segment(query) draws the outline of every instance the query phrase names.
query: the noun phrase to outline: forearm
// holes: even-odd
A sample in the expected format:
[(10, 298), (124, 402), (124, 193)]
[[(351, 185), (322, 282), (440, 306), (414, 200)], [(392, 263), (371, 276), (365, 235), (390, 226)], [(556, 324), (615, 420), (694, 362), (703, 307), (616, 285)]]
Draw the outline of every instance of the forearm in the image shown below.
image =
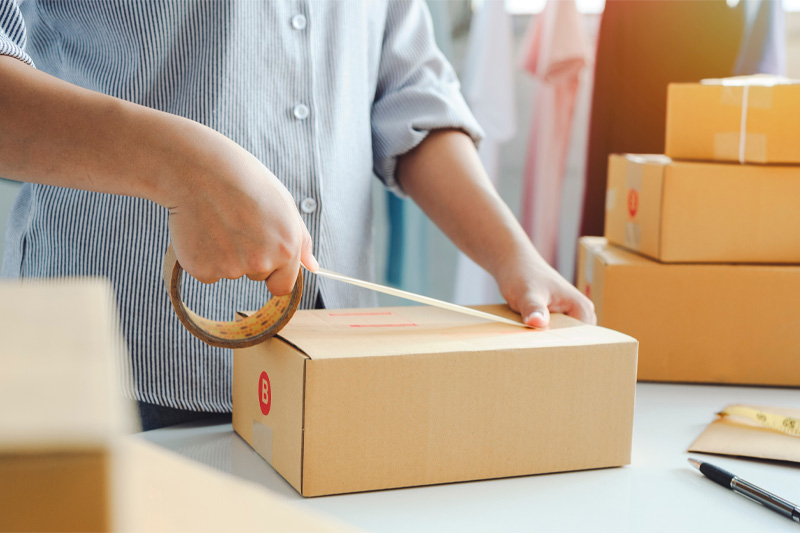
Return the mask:
[(539, 257), (527, 236), (508, 207), (499, 196), (485, 172), (469, 137), (461, 132), (454, 130), (434, 131), (415, 149), (400, 158), (397, 169), (397, 176), (402, 188), (445, 233), (458, 247), (494, 276), (500, 275), (509, 262), (520, 258), (533, 259)]
[(431, 133), (418, 147), (399, 159), (397, 174), (400, 184), (438, 226), (465, 252), (495, 278), (503, 296), (511, 307), (520, 313), (524, 322), (535, 327), (548, 326), (550, 311), (564, 313), (593, 324), (595, 317), (592, 303), (542, 259), (509, 209), (497, 193), (485, 172), (469, 137), (458, 131), (446, 130)]
[(222, 277), (234, 279), (244, 275), (266, 281), (274, 295), (292, 292), (301, 260), (309, 269), (317, 268), (311, 249), (311, 238), (286, 188), (258, 159), (230, 139), (196, 122), (77, 87), (37, 71), (14, 58), (0, 57), (0, 176), (23, 181), (146, 198), (170, 209), (169, 230), (178, 258), (186, 271), (202, 281), (212, 282)]
[(178, 166), (185, 157), (186, 131), (207, 129), (191, 121), (78, 87), (38, 71), (11, 57), (0, 56), (0, 149), (0, 176), (11, 179), (102, 192), (142, 197), (163, 203), (169, 198), (167, 177), (175, 175), (174, 168), (164, 168), (164, 162)]

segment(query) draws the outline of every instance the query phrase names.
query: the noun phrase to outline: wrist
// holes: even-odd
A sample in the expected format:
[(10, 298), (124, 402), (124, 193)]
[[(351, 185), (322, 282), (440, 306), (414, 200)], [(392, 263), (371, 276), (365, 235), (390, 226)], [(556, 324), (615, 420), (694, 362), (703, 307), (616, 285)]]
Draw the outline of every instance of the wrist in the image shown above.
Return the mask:
[(206, 173), (201, 170), (205, 153), (215, 140), (208, 138), (217, 134), (208, 128), (194, 121), (167, 113), (137, 106), (138, 109), (131, 109), (131, 119), (137, 124), (130, 130), (137, 133), (138, 139), (129, 139), (133, 146), (130, 160), (133, 164), (131, 170), (137, 174), (129, 177), (135, 188), (134, 195), (147, 199), (167, 208), (182, 204), (187, 194), (202, 194), (204, 187), (202, 180)]
[(547, 276), (556, 272), (544, 259), (526, 236), (524, 240), (506, 248), (507, 251), (497, 258), (495, 270), (491, 272), (500, 287), (502, 293), (503, 285), (507, 283), (515, 284), (518, 280)]

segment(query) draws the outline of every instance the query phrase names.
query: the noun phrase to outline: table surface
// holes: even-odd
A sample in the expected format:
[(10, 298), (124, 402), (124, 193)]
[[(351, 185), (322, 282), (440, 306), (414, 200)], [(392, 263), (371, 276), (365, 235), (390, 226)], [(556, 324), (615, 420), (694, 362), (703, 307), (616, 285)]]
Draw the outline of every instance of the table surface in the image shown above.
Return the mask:
[(303, 498), (234, 432), (230, 424), (192, 423), (139, 434), (135, 438), (142, 438), (214, 468), (261, 485), (293, 505), (327, 514), (367, 531), (704, 531), (800, 531), (799, 525), (709, 481), (687, 463), (687, 456), (695, 456), (727, 469), (746, 480), (800, 505), (800, 465), (686, 453), (688, 447), (725, 404), (743, 403), (792, 407), (800, 407), (800, 391), (794, 389), (642, 383), (637, 385), (631, 465), (625, 467), (312, 498)]

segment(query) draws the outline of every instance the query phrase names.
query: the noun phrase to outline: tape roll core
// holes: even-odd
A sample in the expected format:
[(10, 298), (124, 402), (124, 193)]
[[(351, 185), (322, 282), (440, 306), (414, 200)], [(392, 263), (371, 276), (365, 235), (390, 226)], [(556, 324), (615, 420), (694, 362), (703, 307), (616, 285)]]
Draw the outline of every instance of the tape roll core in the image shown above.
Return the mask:
[(253, 346), (277, 334), (288, 322), (298, 308), (302, 294), (303, 286), (302, 270), (298, 272), (298, 277), (292, 292), (283, 296), (274, 296), (258, 311), (249, 316), (236, 321), (217, 321), (202, 317), (186, 307), (180, 296), (180, 289), (183, 270), (170, 242), (164, 261), (164, 279), (166, 288), (176, 314), (185, 328), (195, 336), (210, 345), (223, 348), (243, 348)]

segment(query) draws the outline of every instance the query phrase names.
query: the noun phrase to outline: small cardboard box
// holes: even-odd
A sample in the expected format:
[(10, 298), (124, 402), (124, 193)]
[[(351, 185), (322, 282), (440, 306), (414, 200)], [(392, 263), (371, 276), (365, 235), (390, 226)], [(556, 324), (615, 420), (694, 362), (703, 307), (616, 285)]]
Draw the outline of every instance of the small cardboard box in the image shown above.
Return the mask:
[(606, 205), (605, 236), (610, 242), (665, 262), (736, 262), (759, 263), (800, 263), (800, 211), (797, 200), (800, 196), (800, 166), (770, 166), (674, 161), (664, 155), (610, 155)]
[(579, 240), (578, 263), (578, 287), (594, 301), (599, 324), (633, 335), (641, 342), (638, 379), (644, 381), (691, 382), (791, 386), (800, 386), (800, 326), (800, 266), (708, 264), (663, 264), (608, 244), (603, 237), (584, 237)]
[(769, 76), (747, 76), (717, 80), (705, 80), (701, 83), (673, 83), (668, 86), (666, 129), (666, 155), (676, 159), (728, 161), (745, 163), (800, 163), (800, 120), (800, 84), (795, 81)]
[[(541, 331), (490, 322), (432, 307), (401, 307), (393, 308), (299, 311), (275, 339), (234, 353), (233, 428), (304, 497), (624, 465), (630, 461), (637, 341), (625, 335), (555, 314), (550, 329)], [(503, 305), (482, 308), (511, 318), (516, 315)]]

